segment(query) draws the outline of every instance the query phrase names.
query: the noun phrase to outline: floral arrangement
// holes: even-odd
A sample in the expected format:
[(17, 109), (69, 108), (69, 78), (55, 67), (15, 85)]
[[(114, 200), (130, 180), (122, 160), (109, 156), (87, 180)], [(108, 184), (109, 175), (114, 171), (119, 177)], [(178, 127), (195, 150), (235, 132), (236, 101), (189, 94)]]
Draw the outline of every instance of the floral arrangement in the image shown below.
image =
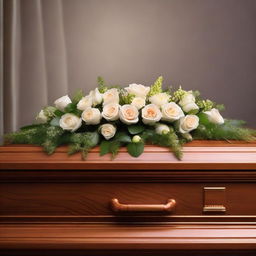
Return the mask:
[(182, 145), (194, 139), (219, 140), (243, 140), (248, 141), (255, 140), (256, 130), (246, 129), (243, 121), (224, 119), (219, 111), (225, 107), (217, 104), (210, 100), (201, 99), (199, 91), (186, 91), (181, 88), (174, 90), (170, 89), (164, 90), (162, 86), (163, 78), (161, 75), (150, 87), (139, 84), (131, 84), (127, 87), (123, 88), (119, 86), (107, 86), (102, 78), (98, 76), (98, 87), (85, 96), (82, 91), (78, 91), (71, 100), (67, 95), (56, 100), (53, 106), (46, 106), (39, 112), (35, 124), (23, 127), (19, 131), (6, 135), (6, 142), (13, 143), (41, 145), (48, 154), (52, 154), (59, 145), (69, 144), (69, 155), (81, 151), (84, 159), (90, 149), (98, 145), (100, 146), (100, 155), (111, 153), (113, 157), (118, 153), (118, 149), (122, 146), (126, 146), (129, 154), (135, 158), (143, 153), (145, 143), (169, 147), (178, 159), (182, 159)]

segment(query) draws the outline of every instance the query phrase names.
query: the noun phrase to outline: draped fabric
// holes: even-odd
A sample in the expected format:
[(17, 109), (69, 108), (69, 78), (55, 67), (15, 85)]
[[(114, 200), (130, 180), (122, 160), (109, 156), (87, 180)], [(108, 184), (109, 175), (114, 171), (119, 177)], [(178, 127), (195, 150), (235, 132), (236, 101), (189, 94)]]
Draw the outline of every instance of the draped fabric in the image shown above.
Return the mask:
[(6, 33), (5, 78), (5, 96), (5, 111), (9, 114), (4, 116), (5, 132), (16, 130), (21, 125), (32, 123), (31, 117), (35, 115), (42, 107), (52, 103), (52, 101), (62, 95), (67, 94), (68, 90), (66, 49), (63, 24), (63, 12), (61, 0), (8, 0), (6, 3), (6, 17), (10, 30)]

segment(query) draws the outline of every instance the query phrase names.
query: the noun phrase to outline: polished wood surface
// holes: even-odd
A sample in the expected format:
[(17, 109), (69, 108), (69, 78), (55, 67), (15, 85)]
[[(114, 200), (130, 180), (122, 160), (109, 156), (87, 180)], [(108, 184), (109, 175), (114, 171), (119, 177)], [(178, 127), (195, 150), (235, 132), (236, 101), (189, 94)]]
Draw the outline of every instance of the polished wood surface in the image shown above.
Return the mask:
[(145, 170), (164, 169), (170, 170), (185, 169), (256, 169), (256, 142), (247, 143), (243, 142), (207, 141), (194, 141), (185, 145), (183, 151), (184, 156), (182, 161), (177, 160), (173, 154), (167, 148), (155, 146), (146, 146), (145, 151), (140, 157), (136, 158), (131, 157), (127, 152), (126, 148), (122, 148), (114, 160), (111, 160), (110, 154), (100, 157), (98, 147), (91, 150), (86, 161), (82, 161), (80, 153), (70, 156), (67, 155), (67, 147), (59, 147), (54, 154), (50, 156), (44, 153), (41, 147), (25, 145), (11, 145), (0, 147), (0, 169), (89, 169), (141, 169)]
[[(9, 181), (1, 184), (0, 189), (0, 222), (7, 219), (16, 221), (19, 219), (28, 221), (40, 221), (42, 216), (61, 222), (66, 219), (72, 217), (74, 221), (80, 222), (82, 220), (87, 221), (87, 216), (96, 221), (100, 221), (100, 217), (104, 217), (103, 220), (110, 219), (114, 220), (121, 216), (129, 215), (132, 222), (138, 215), (145, 216), (154, 215), (154, 221), (163, 222), (163, 216), (165, 221), (178, 221), (178, 217), (186, 216), (186, 222), (191, 222), (198, 221), (198, 216), (201, 216), (201, 221), (207, 221), (208, 214), (204, 212), (204, 187), (209, 186), (226, 187), (227, 200), (224, 205), (226, 210), (224, 219), (219, 218), (219, 221), (233, 221), (234, 216), (241, 216), (240, 221), (243, 222), (250, 217), (249, 221), (256, 220), (256, 196), (256, 187), (255, 183), (213, 183), (209, 182), (197, 183), (168, 182), (164, 183), (154, 182), (143, 183), (139, 182), (131, 182), (127, 183), (123, 181), (119, 183), (106, 182), (104, 183), (96, 182), (62, 183), (64, 182), (54, 183), (41, 182), (25, 183), (18, 183)], [(165, 204), (169, 198), (176, 200), (176, 205), (172, 212), (147, 212), (143, 213), (121, 212), (113, 212), (111, 205), (113, 198), (117, 198), (124, 204), (154, 205)], [(217, 216), (223, 216), (222, 212), (216, 212)], [(215, 200), (219, 200), (218, 195)]]
[[(67, 147), (60, 147), (55, 155), (47, 156), (40, 147), (17, 145), (0, 147), (0, 255), (63, 255), (112, 255), (215, 255), (256, 255), (256, 143), (232, 142), (195, 141), (184, 147), (184, 161), (178, 161), (166, 148), (147, 146), (144, 154), (138, 159), (130, 157), (124, 148), (114, 161), (108, 156), (100, 157), (97, 147), (89, 155), (87, 161), (82, 161), (79, 153), (70, 157), (66, 155)], [(227, 170), (219, 170), (222, 166)]]

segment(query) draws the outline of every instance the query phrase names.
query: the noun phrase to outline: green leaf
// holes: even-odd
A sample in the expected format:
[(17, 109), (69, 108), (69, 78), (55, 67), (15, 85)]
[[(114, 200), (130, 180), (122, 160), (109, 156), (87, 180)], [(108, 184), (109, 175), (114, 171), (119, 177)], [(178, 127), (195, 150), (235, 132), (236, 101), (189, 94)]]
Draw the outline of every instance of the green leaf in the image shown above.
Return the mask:
[(50, 123), (51, 126), (59, 126), (60, 117), (56, 117), (52, 119)]
[(198, 115), (200, 124), (207, 125), (211, 124), (210, 123), (206, 114), (202, 113), (199, 113)]
[(100, 156), (102, 156), (110, 152), (110, 141), (103, 140), (100, 145)]
[(142, 143), (130, 143), (127, 145), (127, 149), (129, 154), (134, 157), (138, 157), (143, 153), (144, 149), (144, 143), (140, 142)]
[(20, 130), (26, 130), (39, 127), (43, 126), (45, 124), (35, 124), (31, 125), (27, 125), (20, 128)]
[(54, 115), (58, 117), (60, 117), (65, 114), (65, 113), (57, 109), (57, 110), (54, 111)]
[(128, 129), (129, 133), (133, 135), (138, 134), (144, 131), (145, 129), (146, 128), (142, 125), (140, 125), (134, 124), (136, 125), (132, 125), (128, 126)]
[(69, 103), (65, 108), (65, 112), (67, 113), (71, 113), (75, 111), (77, 108), (75, 103)]
[(84, 95), (82, 90), (78, 90), (75, 94), (72, 100), (72, 103), (76, 104), (75, 105), (82, 99), (83, 95)]
[(114, 140), (110, 142), (109, 150), (112, 154), (112, 159), (116, 156), (120, 147), (120, 142), (119, 142), (115, 140)]
[(131, 137), (129, 135), (124, 132), (118, 132), (115, 136), (115, 140), (122, 143), (130, 143), (131, 141)]

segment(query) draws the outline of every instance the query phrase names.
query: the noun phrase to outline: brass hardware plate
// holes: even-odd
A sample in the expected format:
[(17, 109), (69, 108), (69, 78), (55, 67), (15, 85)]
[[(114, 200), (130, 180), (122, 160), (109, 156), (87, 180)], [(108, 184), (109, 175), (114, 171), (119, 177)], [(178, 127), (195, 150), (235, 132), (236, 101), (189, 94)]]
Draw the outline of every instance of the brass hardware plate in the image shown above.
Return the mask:
[(226, 188), (224, 187), (204, 187), (204, 201), (203, 212), (221, 213), (226, 212)]

